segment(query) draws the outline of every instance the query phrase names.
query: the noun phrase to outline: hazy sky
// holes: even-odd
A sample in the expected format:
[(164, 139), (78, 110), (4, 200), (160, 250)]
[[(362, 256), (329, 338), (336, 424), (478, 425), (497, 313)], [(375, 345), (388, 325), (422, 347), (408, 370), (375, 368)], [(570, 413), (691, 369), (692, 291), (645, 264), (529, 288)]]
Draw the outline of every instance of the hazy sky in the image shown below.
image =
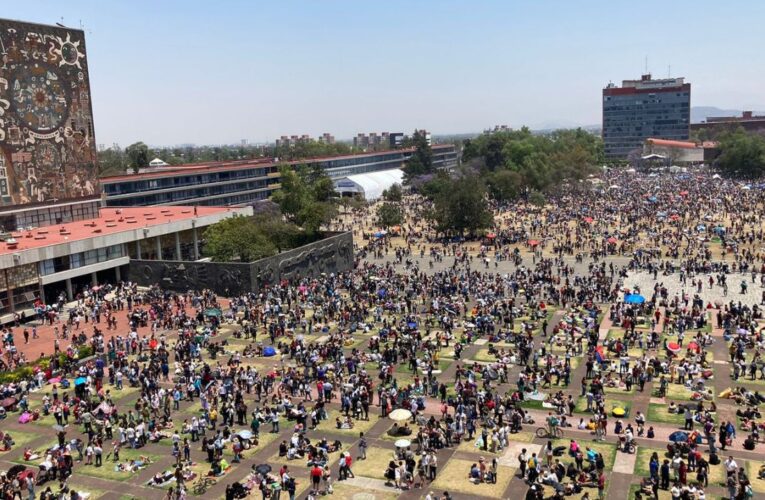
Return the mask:
[(742, 109), (764, 107), (765, 39), (761, 29), (765, 8), (763, 1), (569, 1), (394, 0), (378, 1), (312, 0), (236, 1), (0, 0), (0, 17), (52, 24), (61, 21), (71, 27), (85, 25), (97, 143), (126, 145), (139, 139), (154, 145), (205, 144), (271, 140), (283, 134), (319, 134), (326, 131), (345, 139), (361, 131), (410, 131), (417, 127), (440, 133), (474, 132), (495, 124), (540, 127), (550, 124), (600, 124), (602, 86), (641, 75), (647, 55), (649, 68), (656, 76), (684, 76), (692, 83), (692, 104)]

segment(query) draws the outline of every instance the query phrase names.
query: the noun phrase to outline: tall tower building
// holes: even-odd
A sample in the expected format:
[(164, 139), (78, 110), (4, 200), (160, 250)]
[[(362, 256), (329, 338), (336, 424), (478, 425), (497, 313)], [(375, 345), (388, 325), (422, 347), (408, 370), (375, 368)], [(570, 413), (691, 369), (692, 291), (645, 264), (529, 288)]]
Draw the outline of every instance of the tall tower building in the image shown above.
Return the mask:
[(603, 103), (602, 133), (606, 158), (611, 160), (624, 159), (634, 150), (642, 148), (643, 143), (648, 137), (673, 140), (685, 140), (689, 139), (691, 84), (684, 82), (684, 78), (652, 79), (650, 74), (645, 74), (638, 80), (624, 80), (620, 88), (611, 83), (602, 91)]

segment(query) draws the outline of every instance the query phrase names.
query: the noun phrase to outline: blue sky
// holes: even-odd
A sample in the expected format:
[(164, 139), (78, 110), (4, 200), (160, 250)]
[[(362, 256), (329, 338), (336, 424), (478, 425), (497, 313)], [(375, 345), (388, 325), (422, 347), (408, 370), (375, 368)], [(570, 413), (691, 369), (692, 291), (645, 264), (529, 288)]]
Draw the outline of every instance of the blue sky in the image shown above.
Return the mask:
[(345, 139), (361, 131), (408, 131), (423, 127), (435, 133), (474, 132), (496, 124), (541, 126), (552, 124), (600, 124), (600, 89), (610, 81), (640, 77), (646, 55), (654, 76), (682, 76), (692, 83), (692, 105), (742, 109), (764, 107), (765, 53), (760, 25), (765, 16), (765, 2), (659, 1), (511, 1), (391, 0), (375, 2), (335, 0), (215, 1), (180, 0), (128, 1), (104, 0), (0, 0), (2, 17), (52, 24), (61, 21), (71, 27), (85, 26), (98, 143), (126, 145), (139, 139), (154, 145), (227, 143), (271, 140), (283, 134), (319, 134), (326, 131)]

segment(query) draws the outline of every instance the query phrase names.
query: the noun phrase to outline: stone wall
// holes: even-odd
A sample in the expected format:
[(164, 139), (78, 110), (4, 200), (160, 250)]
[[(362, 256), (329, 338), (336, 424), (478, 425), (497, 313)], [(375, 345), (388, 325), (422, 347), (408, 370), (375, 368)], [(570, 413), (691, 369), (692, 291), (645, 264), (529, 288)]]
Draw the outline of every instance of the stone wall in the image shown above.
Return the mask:
[(218, 294), (226, 296), (236, 295), (246, 292), (260, 290), (263, 286), (300, 278), (347, 271), (353, 268), (353, 240), (351, 231), (330, 236), (319, 241), (250, 263), (229, 263), (130, 259), (128, 279), (144, 286), (159, 284), (162, 288), (178, 291), (212, 289)]

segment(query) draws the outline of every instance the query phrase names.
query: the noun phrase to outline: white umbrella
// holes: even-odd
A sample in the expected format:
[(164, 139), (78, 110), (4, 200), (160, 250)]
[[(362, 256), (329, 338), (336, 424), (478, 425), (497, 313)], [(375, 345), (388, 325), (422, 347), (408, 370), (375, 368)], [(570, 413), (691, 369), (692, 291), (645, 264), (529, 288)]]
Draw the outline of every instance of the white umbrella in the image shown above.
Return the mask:
[(399, 439), (394, 443), (397, 448), (405, 448), (410, 446), (411, 444), (410, 440), (404, 439)]
[(396, 421), (405, 421), (412, 417), (411, 411), (406, 409), (400, 408), (392, 411), (389, 415), (389, 419)]

